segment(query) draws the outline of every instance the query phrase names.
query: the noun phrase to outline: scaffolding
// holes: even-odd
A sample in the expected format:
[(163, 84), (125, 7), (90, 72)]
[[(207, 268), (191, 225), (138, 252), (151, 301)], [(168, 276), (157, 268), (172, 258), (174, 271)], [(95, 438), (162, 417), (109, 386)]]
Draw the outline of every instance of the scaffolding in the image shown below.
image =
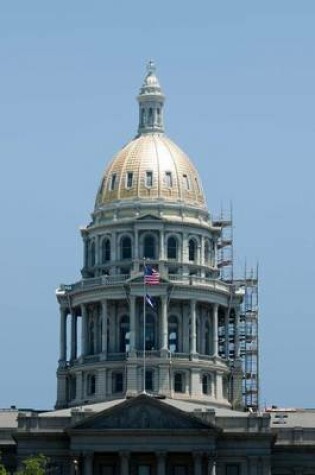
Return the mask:
[[(258, 265), (255, 271), (252, 269), (248, 270), (245, 263), (244, 277), (235, 279), (233, 261), (233, 222), (231, 209), (228, 216), (221, 212), (221, 216), (213, 221), (213, 225), (222, 229), (217, 244), (217, 251), (216, 264), (220, 273), (219, 278), (230, 285), (231, 290), (227, 309), (219, 311), (218, 320), (218, 344), (219, 356), (227, 360), (232, 368), (237, 367), (237, 362), (241, 361), (242, 375), (242, 391), (243, 405), (248, 409), (258, 410), (259, 404), (259, 346), (258, 323)], [(235, 305), (236, 295), (242, 295), (241, 303), (238, 309)], [(238, 346), (239, 351), (235, 351)]]

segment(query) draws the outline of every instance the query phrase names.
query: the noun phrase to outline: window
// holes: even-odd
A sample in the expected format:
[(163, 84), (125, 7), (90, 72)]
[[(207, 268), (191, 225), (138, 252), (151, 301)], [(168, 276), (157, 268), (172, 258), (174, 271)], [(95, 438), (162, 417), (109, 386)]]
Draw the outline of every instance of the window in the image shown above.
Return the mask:
[[(155, 321), (154, 317), (151, 313), (146, 315), (145, 337), (145, 350), (149, 351), (154, 349), (155, 347), (156, 349), (155, 339), (156, 341)], [(143, 350), (143, 315), (142, 317), (141, 331), (140, 338), (141, 338), (140, 343)]]
[(70, 375), (68, 382), (69, 384), (69, 400), (72, 400), (76, 398), (76, 376), (74, 375)]
[(147, 370), (145, 373), (145, 384), (146, 390), (151, 391), (153, 391), (153, 371), (151, 370)]
[(190, 185), (188, 176), (185, 173), (183, 176), (183, 186), (185, 190), (189, 190), (190, 189)]
[(167, 171), (166, 173), (165, 171), (165, 176), (164, 181), (166, 186), (171, 188), (173, 186), (172, 181), (172, 173)]
[(110, 240), (107, 238), (105, 238), (102, 242), (102, 262), (103, 264), (109, 261), (110, 261), (111, 248), (110, 244)]
[(112, 392), (115, 393), (122, 393), (123, 391), (123, 373), (113, 373), (112, 376)]
[(88, 375), (87, 380), (87, 391), (88, 395), (92, 395), (95, 394), (96, 390), (96, 379), (95, 375)]
[(154, 236), (150, 235), (146, 235), (144, 239), (144, 257), (150, 259), (155, 259), (155, 241)]
[(207, 321), (205, 325), (205, 331), (204, 335), (205, 343), (205, 353), (206, 355), (210, 355), (210, 328), (209, 321)]
[(103, 465), (102, 463), (101, 470), (101, 475), (114, 475), (114, 466), (112, 465)]
[(175, 373), (174, 378), (174, 391), (178, 393), (182, 393), (185, 392), (184, 389), (184, 375), (181, 373)]
[(147, 171), (146, 174), (146, 183), (145, 183), (147, 187), (152, 187), (153, 185), (153, 172), (151, 171)]
[(115, 187), (116, 179), (116, 174), (114, 174), (116, 173), (112, 174), (110, 182), (110, 191), (113, 191)]
[(128, 236), (126, 236), (122, 238), (121, 243), (121, 258), (124, 259), (131, 259), (132, 255), (131, 238)]
[(176, 316), (172, 316), (169, 318), (168, 329), (168, 337), (169, 349), (171, 353), (174, 353), (178, 351), (178, 322)]
[(167, 242), (167, 258), (170, 259), (177, 259), (177, 239), (174, 237), (170, 237)]
[(228, 397), (228, 378), (225, 376), (224, 375), (222, 379), (223, 391), (223, 397), (227, 399)]
[(196, 176), (195, 178), (195, 182), (197, 191), (200, 192), (200, 188), (198, 179), (197, 178)]
[(189, 261), (195, 261), (196, 257), (196, 244), (194, 240), (192, 239), (190, 240), (188, 245), (189, 249)]
[(119, 349), (120, 353), (129, 352), (130, 335), (129, 330), (129, 317), (127, 316), (123, 316), (120, 321), (119, 334)]
[(209, 374), (204, 374), (202, 377), (202, 393), (206, 395), (212, 394), (211, 393), (211, 384), (212, 380), (211, 379), (211, 375)]
[(91, 243), (90, 252), (90, 262), (92, 267), (94, 267), (96, 262), (96, 256), (95, 247), (95, 243), (93, 242)]
[(205, 242), (204, 249), (204, 259), (205, 263), (208, 263), (209, 261), (210, 249), (209, 245), (209, 241), (208, 240)]
[(133, 172), (127, 172), (126, 179), (126, 184), (127, 188), (131, 188), (133, 184)]

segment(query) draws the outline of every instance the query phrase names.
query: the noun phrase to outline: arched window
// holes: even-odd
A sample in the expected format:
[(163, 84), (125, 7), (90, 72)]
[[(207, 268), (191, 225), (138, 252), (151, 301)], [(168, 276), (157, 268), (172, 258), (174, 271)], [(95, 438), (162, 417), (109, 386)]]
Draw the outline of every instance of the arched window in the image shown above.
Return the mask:
[(152, 126), (153, 124), (153, 109), (151, 108), (149, 108), (149, 119), (148, 123), (149, 121), (149, 126)]
[(204, 374), (202, 377), (202, 393), (206, 395), (210, 395), (211, 393), (211, 388), (212, 382), (211, 375), (209, 374)]
[(95, 248), (95, 244), (94, 240), (91, 244), (90, 249), (90, 261), (91, 267), (94, 267), (95, 266), (96, 254)]
[(191, 239), (190, 238), (188, 245), (189, 257), (189, 261), (195, 261), (196, 257), (196, 244), (195, 240)]
[(74, 375), (70, 375), (68, 380), (69, 388), (68, 386), (69, 392), (69, 400), (72, 400), (76, 398), (76, 376)]
[(121, 258), (124, 259), (131, 259), (132, 257), (132, 251), (131, 238), (128, 236), (124, 236), (121, 240)]
[(150, 235), (146, 235), (144, 239), (144, 257), (150, 259), (155, 259), (155, 241), (154, 236)]
[(129, 352), (130, 347), (129, 342), (130, 344), (130, 332), (129, 317), (127, 316), (123, 316), (120, 321), (119, 332), (119, 352), (123, 353), (125, 352)]
[(178, 351), (178, 343), (179, 345), (178, 338), (178, 321), (176, 317), (172, 315), (169, 319), (168, 328), (168, 339), (169, 349), (171, 353), (174, 353)]
[(177, 259), (177, 239), (173, 236), (169, 238), (167, 242), (167, 258), (170, 259)]
[(178, 393), (184, 393), (185, 391), (185, 379), (183, 373), (175, 373), (174, 378), (174, 391)]
[(145, 124), (145, 110), (143, 107), (141, 110), (141, 126), (143, 127)]
[(110, 240), (107, 238), (105, 238), (102, 242), (102, 262), (103, 264), (109, 261), (110, 261), (111, 255), (111, 249)]
[(209, 242), (207, 239), (204, 246), (204, 260), (206, 264), (209, 262), (210, 250)]

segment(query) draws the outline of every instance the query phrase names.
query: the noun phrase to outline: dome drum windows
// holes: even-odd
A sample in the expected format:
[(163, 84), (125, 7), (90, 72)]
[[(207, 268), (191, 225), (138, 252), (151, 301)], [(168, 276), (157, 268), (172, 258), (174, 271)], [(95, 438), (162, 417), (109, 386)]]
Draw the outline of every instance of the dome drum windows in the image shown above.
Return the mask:
[(178, 243), (177, 239), (173, 236), (172, 236), (168, 238), (167, 245), (167, 258), (170, 259), (175, 259), (175, 261), (178, 257)]
[(120, 245), (120, 251), (121, 259), (123, 260), (128, 259), (132, 259), (132, 242), (130, 237), (128, 236), (124, 236), (121, 238)]
[(133, 172), (127, 172), (126, 175), (126, 188), (132, 188), (133, 184)]
[(119, 352), (122, 353), (128, 353), (130, 349), (130, 328), (129, 317), (125, 316), (121, 318), (119, 328)]
[(164, 183), (166, 187), (171, 188), (172, 188), (173, 184), (172, 172), (168, 171), (166, 171), (165, 174), (164, 179)]
[(148, 188), (152, 188), (153, 184), (153, 171), (146, 171), (145, 180), (145, 186)]
[(123, 372), (116, 372), (112, 373), (112, 392), (113, 394), (122, 393), (124, 389), (124, 383)]
[(194, 239), (190, 239), (188, 243), (188, 257), (189, 261), (194, 262), (196, 262), (195, 261), (197, 257), (197, 245), (195, 240)]
[(190, 189), (190, 183), (189, 178), (187, 174), (183, 174), (183, 186), (184, 190), (189, 191)]
[(141, 240), (142, 248), (143, 252), (142, 253), (142, 257), (146, 259), (150, 259), (153, 260), (157, 259), (157, 247), (158, 247), (157, 243), (157, 239), (155, 235), (150, 233), (148, 233), (143, 236)]
[(109, 238), (107, 237), (103, 239), (101, 247), (101, 256), (102, 264), (106, 264), (107, 262), (111, 260), (111, 243)]
[(113, 191), (115, 188), (116, 180), (117, 176), (116, 173), (113, 173), (111, 176), (109, 186), (110, 191)]
[(93, 374), (88, 374), (87, 377), (87, 394), (90, 395), (94, 395), (96, 392), (96, 376)]

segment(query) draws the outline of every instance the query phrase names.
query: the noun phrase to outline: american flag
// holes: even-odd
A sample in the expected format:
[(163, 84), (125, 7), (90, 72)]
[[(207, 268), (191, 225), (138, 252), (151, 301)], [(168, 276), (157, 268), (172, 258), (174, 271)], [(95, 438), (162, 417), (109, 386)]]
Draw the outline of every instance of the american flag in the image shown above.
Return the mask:
[(150, 266), (145, 266), (144, 273), (144, 283), (147, 285), (156, 285), (160, 283), (160, 276), (159, 272), (158, 272)]

